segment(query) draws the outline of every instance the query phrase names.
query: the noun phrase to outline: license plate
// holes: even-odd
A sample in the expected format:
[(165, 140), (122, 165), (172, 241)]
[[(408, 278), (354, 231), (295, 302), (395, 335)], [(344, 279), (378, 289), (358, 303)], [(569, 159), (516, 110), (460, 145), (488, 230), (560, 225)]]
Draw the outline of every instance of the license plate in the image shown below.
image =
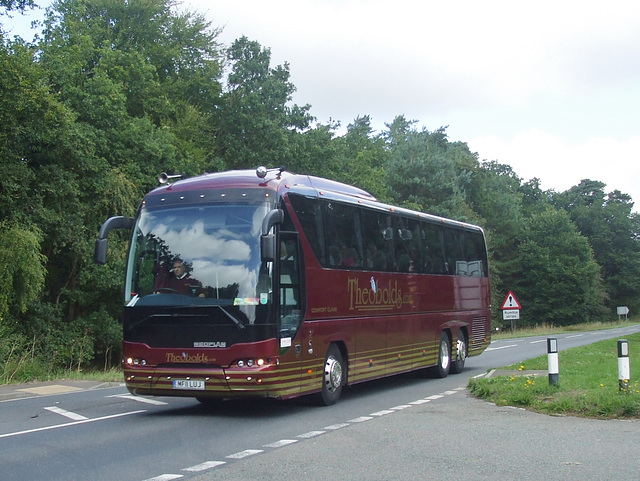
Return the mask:
[(173, 389), (180, 390), (205, 390), (205, 380), (193, 380), (173, 379)]

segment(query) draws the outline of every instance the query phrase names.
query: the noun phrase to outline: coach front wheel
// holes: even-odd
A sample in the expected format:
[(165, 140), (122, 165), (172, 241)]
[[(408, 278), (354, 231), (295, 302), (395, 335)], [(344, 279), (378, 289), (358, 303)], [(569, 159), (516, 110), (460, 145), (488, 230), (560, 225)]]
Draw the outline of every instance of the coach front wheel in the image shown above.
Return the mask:
[(322, 388), (318, 400), (320, 404), (326, 406), (335, 404), (340, 397), (343, 385), (346, 379), (346, 370), (340, 349), (334, 344), (331, 344), (327, 352), (323, 369), (322, 382)]
[(461, 373), (464, 367), (467, 351), (467, 343), (465, 333), (462, 331), (460, 331), (457, 342), (456, 357), (451, 363), (451, 372), (455, 374)]

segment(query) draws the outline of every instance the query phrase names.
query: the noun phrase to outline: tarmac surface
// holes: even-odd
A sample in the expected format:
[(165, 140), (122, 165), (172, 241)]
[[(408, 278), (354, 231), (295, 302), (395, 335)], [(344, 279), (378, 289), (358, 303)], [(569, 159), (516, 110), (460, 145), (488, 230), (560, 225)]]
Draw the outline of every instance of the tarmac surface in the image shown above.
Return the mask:
[(517, 408), (501, 407), (471, 397), (466, 390), (438, 401), (397, 411), (371, 420), (321, 434), (311, 439), (293, 443), (283, 448), (269, 451), (226, 465), (219, 466), (190, 480), (205, 481), (251, 481), (261, 479), (273, 481), (289, 481), (293, 479), (390, 481), (463, 479), (467, 481), (502, 480), (536, 481), (543, 480), (640, 480), (640, 421), (600, 420), (542, 415)]
[[(518, 408), (497, 406), (474, 398), (464, 389), (454, 394), (432, 402), (393, 410), (364, 422), (350, 423), (341, 428), (328, 430), (310, 439), (301, 439), (247, 458), (228, 462), (200, 474), (187, 475), (183, 478), (194, 481), (251, 481), (262, 479), (273, 481), (343, 479), (347, 480), (402, 481), (418, 479), (513, 480), (596, 480), (617, 479), (640, 480), (640, 420), (600, 420), (538, 414)], [(0, 386), (0, 401), (5, 401), (120, 386), (122, 382), (56, 381)], [(526, 375), (531, 373), (513, 372), (517, 375)]]

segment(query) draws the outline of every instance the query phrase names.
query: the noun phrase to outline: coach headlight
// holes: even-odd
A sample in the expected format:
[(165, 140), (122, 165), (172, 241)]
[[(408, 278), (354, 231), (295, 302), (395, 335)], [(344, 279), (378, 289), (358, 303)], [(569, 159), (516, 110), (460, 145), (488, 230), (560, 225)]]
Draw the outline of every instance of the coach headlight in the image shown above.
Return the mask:
[(147, 362), (145, 359), (142, 359), (129, 357), (123, 362), (128, 366), (146, 366)]

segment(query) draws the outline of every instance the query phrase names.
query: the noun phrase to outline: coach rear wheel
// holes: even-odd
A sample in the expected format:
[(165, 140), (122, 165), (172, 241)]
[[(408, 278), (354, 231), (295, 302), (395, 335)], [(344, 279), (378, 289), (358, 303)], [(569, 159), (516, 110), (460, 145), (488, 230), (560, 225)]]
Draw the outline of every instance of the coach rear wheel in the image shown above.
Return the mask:
[(343, 358), (339, 349), (335, 344), (331, 344), (327, 352), (323, 369), (322, 384), (322, 388), (319, 397), (320, 404), (328, 406), (336, 403), (340, 396), (344, 382), (346, 378), (346, 370), (343, 363)]
[(461, 373), (464, 367), (465, 362), (467, 353), (467, 343), (465, 334), (461, 331), (459, 335), (457, 343), (456, 356), (455, 360), (451, 364), (451, 372), (455, 374)]
[(442, 332), (439, 346), (438, 363), (435, 369), (435, 376), (439, 378), (445, 378), (449, 373), (451, 365), (451, 342), (449, 336), (446, 332)]

